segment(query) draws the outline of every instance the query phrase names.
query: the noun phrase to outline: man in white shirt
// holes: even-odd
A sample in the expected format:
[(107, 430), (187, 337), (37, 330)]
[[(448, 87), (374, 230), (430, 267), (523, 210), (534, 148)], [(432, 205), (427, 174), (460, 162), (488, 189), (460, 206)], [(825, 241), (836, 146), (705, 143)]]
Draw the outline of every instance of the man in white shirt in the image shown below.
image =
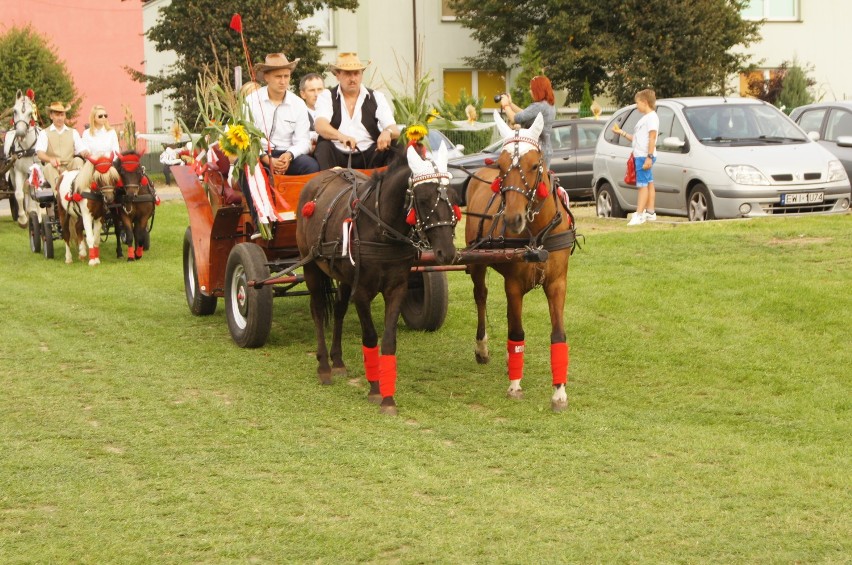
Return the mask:
[(256, 74), (259, 79), (265, 81), (267, 85), (246, 96), (245, 102), (248, 106), (254, 123), (264, 134), (265, 138), (261, 141), (264, 153), (259, 160), (275, 174), (284, 175), (301, 175), (313, 173), (319, 170), (317, 163), (311, 155), (310, 124), (307, 108), (303, 100), (289, 90), (291, 74), (300, 59), (289, 62), (284, 54), (276, 53), (267, 55), (263, 64), (256, 65)]
[(163, 166), (163, 172), (166, 184), (171, 186), (172, 182), (171, 166), (176, 165), (183, 165), (184, 161), (179, 156), (175, 145), (169, 145), (165, 146), (159, 157), (160, 162)]
[(346, 167), (351, 154), (353, 168), (371, 168), (385, 166), (397, 154), (393, 150), (393, 142), (400, 134), (388, 101), (381, 92), (370, 90), (363, 86), (363, 72), (370, 62), (363, 64), (355, 53), (340, 53), (335, 64), (329, 66), (329, 70), (334, 73), (339, 83), (337, 87), (323, 91), (317, 99), (315, 128), (319, 136), (315, 156), (322, 170), (338, 166)]
[(60, 174), (67, 170), (78, 170), (82, 167), (83, 163), (79, 157), (88, 157), (90, 153), (78, 131), (65, 125), (66, 114), (70, 107), (60, 102), (54, 102), (47, 107), (52, 124), (47, 129), (41, 130), (34, 146), (37, 157), (42, 161), (45, 180), (55, 189)]
[(316, 145), (318, 138), (315, 128), (316, 110), (316, 103), (320, 94), (325, 90), (324, 80), (318, 73), (309, 73), (301, 78), (299, 86), (300, 94), (301, 98), (305, 101), (309, 115), (311, 133), (312, 153)]

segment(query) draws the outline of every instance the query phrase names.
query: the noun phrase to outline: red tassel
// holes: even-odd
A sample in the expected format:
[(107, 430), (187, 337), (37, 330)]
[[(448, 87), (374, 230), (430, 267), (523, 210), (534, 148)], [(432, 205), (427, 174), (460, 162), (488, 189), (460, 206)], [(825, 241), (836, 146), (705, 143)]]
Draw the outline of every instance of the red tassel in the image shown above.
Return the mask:
[(316, 205), (314, 201), (310, 201), (304, 204), (302, 210), (302, 217), (306, 218), (310, 218), (315, 212)]
[(406, 223), (409, 225), (414, 226), (416, 223), (416, 213), (414, 209), (415, 208), (413, 208), (409, 210), (409, 211), (406, 218)]
[(82, 194), (78, 193), (75, 193), (71, 198), (73, 201), (78, 203), (82, 201), (84, 199), (83, 198)]
[(243, 32), (241, 16), (236, 12), (232, 17), (230, 23), (230, 28), (235, 31), (239, 33)]
[(495, 160), (491, 158), (487, 158), (484, 160), (484, 164), (487, 166), (494, 164)]
[(498, 177), (493, 180), (491, 187), (492, 191), (496, 193), (500, 192), (501, 186), (501, 179)]
[(543, 181), (539, 183), (536, 193), (537, 197), (541, 199), (546, 198), (548, 194), (548, 190), (544, 182)]
[(35, 95), (33, 90), (31, 89), (27, 89), (26, 94), (27, 97), (32, 101), (36, 100), (35, 99)]
[(66, 194), (64, 197), (64, 198), (67, 202), (71, 202), (72, 200), (71, 194)]
[(155, 205), (158, 206), (161, 204), (161, 200), (159, 196), (156, 196), (155, 199)]
[(116, 182), (116, 187), (118, 188), (122, 188), (124, 185), (122, 180), (120, 179), (119, 178)]
[(142, 177), (141, 181), (140, 182), (142, 186), (147, 186), (149, 185), (149, 181), (147, 177)]
[(94, 181), (92, 181), (90, 185), (90, 188), (93, 190), (97, 190), (98, 186), (96, 182)]
[(453, 210), (455, 217), (457, 221), (460, 221), (462, 217), (462, 213), (460, 208), (459, 206), (454, 204), (453, 206)]

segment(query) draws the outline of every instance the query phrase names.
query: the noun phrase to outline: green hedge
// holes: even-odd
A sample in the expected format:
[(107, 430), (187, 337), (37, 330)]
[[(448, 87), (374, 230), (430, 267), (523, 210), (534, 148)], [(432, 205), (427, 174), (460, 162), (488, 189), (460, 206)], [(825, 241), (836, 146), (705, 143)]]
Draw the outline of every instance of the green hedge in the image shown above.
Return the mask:
[(455, 144), (460, 144), (464, 145), (464, 153), (467, 154), (475, 153), (481, 150), (492, 142), (492, 137), (494, 134), (494, 128), (474, 131), (454, 129), (448, 130), (441, 130), (442, 133)]

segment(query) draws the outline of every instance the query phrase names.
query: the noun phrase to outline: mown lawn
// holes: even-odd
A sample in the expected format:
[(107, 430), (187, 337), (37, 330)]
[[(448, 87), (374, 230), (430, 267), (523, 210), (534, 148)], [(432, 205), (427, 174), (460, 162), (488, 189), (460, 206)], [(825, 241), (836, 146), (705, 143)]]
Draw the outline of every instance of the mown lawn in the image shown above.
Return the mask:
[(550, 413), (549, 328), (544, 297), (537, 292), (526, 299), (527, 352), (524, 402), (505, 399), (505, 304), (499, 275), (489, 275), (492, 364), (479, 367), (472, 356), (475, 319), (469, 280), (461, 273), (450, 274), (451, 302), (447, 324), (436, 333), (399, 331), (399, 418), (382, 417), (365, 399), (356, 316), (350, 311), (345, 347), (351, 375), (326, 388), (316, 382), (312, 325), (305, 297), (277, 300), (270, 343), (258, 350), (239, 350), (230, 340), (221, 302), (213, 317), (190, 316), (183, 295), (180, 254), (187, 213), (179, 200), (159, 207), (150, 251), (142, 262), (129, 264), (112, 259), (107, 242), (99, 268), (48, 260), (29, 252), (25, 232), (0, 217), (0, 285), (3, 289), (0, 367), (0, 563), (172, 563), (391, 562), (414, 563), (674, 562), (852, 562), (850, 483), (850, 334), (852, 315), (852, 215), (685, 224), (660, 222), (628, 231), (624, 223), (580, 217), (586, 245), (572, 259), (566, 317), (571, 347), (568, 411)]

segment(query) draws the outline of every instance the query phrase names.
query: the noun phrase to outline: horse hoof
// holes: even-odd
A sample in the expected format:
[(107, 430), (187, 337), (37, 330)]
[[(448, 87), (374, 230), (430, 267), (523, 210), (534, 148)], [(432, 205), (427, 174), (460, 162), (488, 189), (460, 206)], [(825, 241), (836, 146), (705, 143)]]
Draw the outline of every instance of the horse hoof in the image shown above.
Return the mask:
[(566, 399), (562, 399), (558, 400), (551, 400), (551, 408), (554, 413), (560, 413), (567, 409), (568, 403)]
[(66, 258), (65, 263), (69, 265), (72, 264), (73, 264), (73, 260), (69, 259), (67, 259)]
[(398, 410), (395, 403), (393, 397), (386, 397), (388, 398), (383, 398), (379, 408), (381, 414), (391, 416), (398, 416)]
[(511, 389), (507, 391), (507, 398), (509, 398), (515, 400), (521, 400), (524, 398), (524, 394), (522, 389), (512, 390)]
[(320, 384), (325, 385), (332, 385), (333, 383), (332, 373), (328, 372), (318, 372), (317, 376)]
[(367, 395), (367, 398), (368, 402), (375, 404), (381, 404), (382, 400), (382, 396), (381, 395), (376, 393), (376, 394), (371, 393)]
[(340, 367), (333, 367), (332, 370), (332, 376), (347, 377), (348, 375), (348, 369), (344, 366)]
[[(127, 262), (133, 262), (137, 260), (134, 258), (128, 257), (127, 260)], [(120, 258), (119, 256), (118, 258)]]
[(481, 355), (478, 353), (475, 354), (476, 360), (476, 362), (481, 365), (488, 364), (490, 360), (490, 357)]

